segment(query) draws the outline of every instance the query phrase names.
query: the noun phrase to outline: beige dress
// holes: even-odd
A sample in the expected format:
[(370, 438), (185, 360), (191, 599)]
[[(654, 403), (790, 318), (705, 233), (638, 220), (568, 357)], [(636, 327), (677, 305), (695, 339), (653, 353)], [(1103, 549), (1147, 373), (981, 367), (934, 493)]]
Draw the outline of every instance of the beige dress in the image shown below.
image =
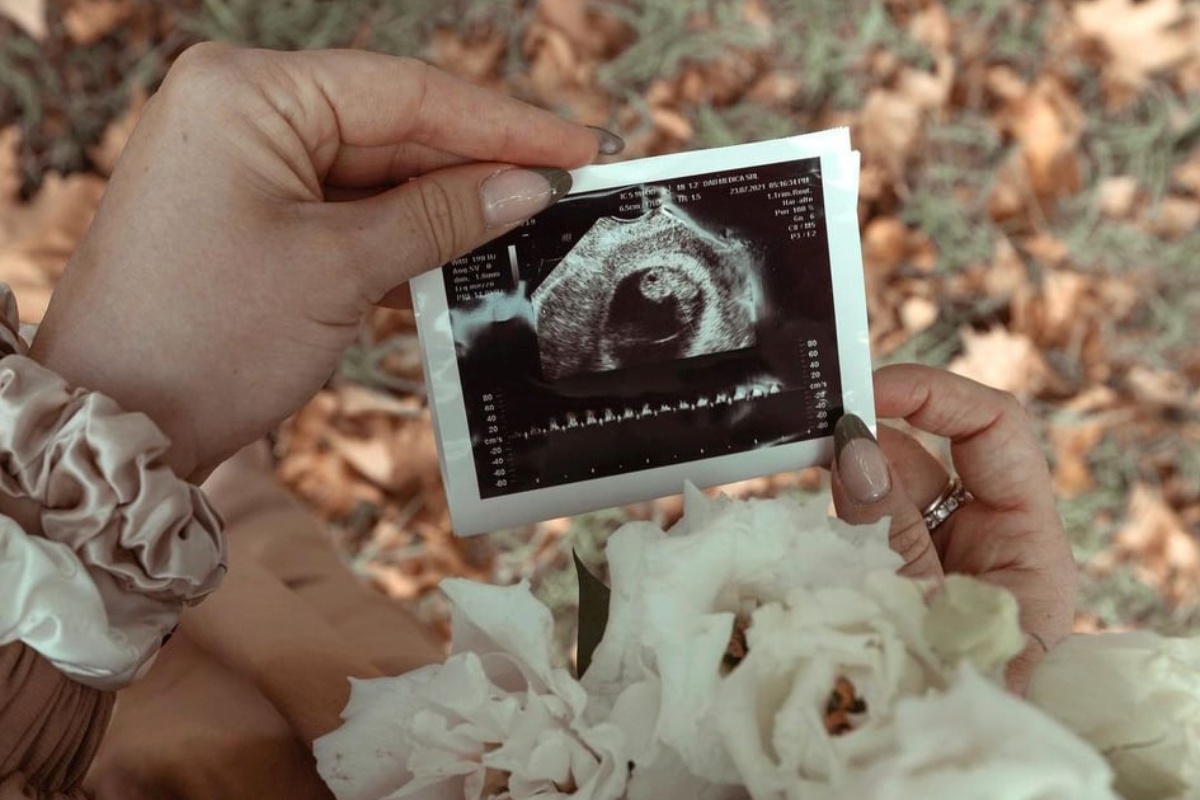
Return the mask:
[(397, 604), (361, 585), (339, 562), (316, 523), (261, 471), (233, 462), (213, 476), (211, 496), (228, 523), (230, 570), (223, 587), (188, 613), (145, 677), (115, 697), (67, 680), (37, 654), (20, 645), (0, 649), (0, 800), (37, 797), (118, 800), (329, 798), (311, 757), (311, 740), (336, 727), (348, 693), (348, 678), (398, 674), (443, 658), (442, 649)]

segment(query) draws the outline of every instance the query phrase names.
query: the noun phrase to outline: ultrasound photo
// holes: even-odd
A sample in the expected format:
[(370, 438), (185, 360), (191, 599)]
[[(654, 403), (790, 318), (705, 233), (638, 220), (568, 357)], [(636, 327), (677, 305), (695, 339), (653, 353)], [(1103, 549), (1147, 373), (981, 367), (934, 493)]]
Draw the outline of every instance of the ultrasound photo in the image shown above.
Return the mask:
[(641, 363), (664, 362), (754, 346), (760, 294), (759, 269), (751, 244), (740, 239), (715, 235), (668, 208), (658, 208), (635, 220), (604, 217), (595, 223), (532, 295), (543, 376), (551, 382), (577, 373), (615, 370)]
[(450, 325), (481, 499), (826, 437), (842, 410), (833, 286), (819, 158), (804, 158), (747, 169), (718, 171), (572, 194), (525, 225), (458, 260), (442, 270)]

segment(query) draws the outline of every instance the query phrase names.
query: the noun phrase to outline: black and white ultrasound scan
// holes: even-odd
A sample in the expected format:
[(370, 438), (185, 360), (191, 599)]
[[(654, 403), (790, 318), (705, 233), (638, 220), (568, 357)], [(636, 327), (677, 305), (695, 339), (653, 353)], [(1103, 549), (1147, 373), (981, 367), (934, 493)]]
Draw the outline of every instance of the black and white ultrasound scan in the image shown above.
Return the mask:
[(685, 480), (708, 486), (828, 460), (833, 423), (849, 409), (873, 420), (856, 206), (857, 160), (843, 131), (790, 140), (586, 168), (577, 173), (573, 193), (525, 225), (414, 283), (414, 295), (446, 485), (456, 532), (464, 535), (680, 492)]

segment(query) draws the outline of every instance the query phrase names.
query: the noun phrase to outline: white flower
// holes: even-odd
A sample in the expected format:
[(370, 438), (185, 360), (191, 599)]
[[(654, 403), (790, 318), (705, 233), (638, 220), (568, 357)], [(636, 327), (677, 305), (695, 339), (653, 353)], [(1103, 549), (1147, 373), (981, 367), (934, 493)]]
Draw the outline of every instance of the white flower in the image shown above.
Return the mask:
[(894, 572), (903, 562), (887, 545), (887, 522), (855, 528), (828, 517), (826, 497), (803, 502), (792, 498), (739, 501), (710, 501), (689, 485), (684, 518), (668, 535), (648, 523), (628, 524), (610, 538), (607, 552), (613, 589), (608, 628), (583, 682), (594, 699), (588, 719), (604, 718), (622, 688), (643, 680), (659, 686), (663, 698), (658, 709), (643, 709), (645, 724), (655, 726), (655, 743), (634, 759), (640, 768), (652, 766), (660, 745), (677, 754), (691, 772), (715, 784), (732, 784), (739, 775), (724, 747), (713, 710), (719, 682), (730, 669), (724, 662), (737, 619), (743, 627), (758, 606), (781, 600), (795, 587), (856, 587), (874, 571)]
[(900, 701), (895, 711), (893, 748), (887, 755), (876, 758), (869, 768), (850, 774), (837, 796), (867, 800), (963, 800), (1116, 800), (1110, 787), (1111, 772), (1099, 754), (1044, 713), (981, 677), (966, 663), (948, 692)]
[(1149, 632), (1074, 635), (1053, 648), (1034, 673), (1027, 698), (1093, 744), (1106, 757), (1116, 773), (1116, 789), (1129, 800), (1151, 800), (1200, 796), (1200, 638), (1168, 639)]
[(889, 745), (892, 711), (901, 698), (925, 692), (927, 687), (944, 685), (951, 675), (921, 637), (926, 611), (922, 584), (887, 572), (877, 572), (867, 577), (861, 590), (844, 587), (792, 590), (784, 604), (774, 603), (758, 608), (747, 633), (748, 655), (717, 687), (714, 723), (741, 777), (754, 799), (807, 798), (816, 786), (841, 783), (847, 771), (862, 765)]
[(951, 574), (946, 576), (942, 589), (931, 600), (923, 628), (923, 637), (934, 651), (948, 664), (955, 665), (961, 660), (968, 660), (983, 674), (999, 678), (1008, 662), (1023, 650), (1026, 639), (1019, 625), (1019, 603), (1008, 590), (962, 575)]
[(319, 772), (339, 800), (378, 800), (383, 797), (440, 800), (444, 798), (579, 798), (583, 800), (616, 800), (624, 794), (629, 771), (626, 735), (613, 724), (587, 725), (582, 718), (588, 697), (568, 672), (551, 664), (553, 620), (548, 610), (531, 596), (525, 583), (514, 587), (493, 587), (460, 580), (446, 580), (441, 586), (454, 603), (454, 653), (447, 662), (396, 677), (352, 682), (351, 698), (343, 714), (344, 726), (314, 743)]

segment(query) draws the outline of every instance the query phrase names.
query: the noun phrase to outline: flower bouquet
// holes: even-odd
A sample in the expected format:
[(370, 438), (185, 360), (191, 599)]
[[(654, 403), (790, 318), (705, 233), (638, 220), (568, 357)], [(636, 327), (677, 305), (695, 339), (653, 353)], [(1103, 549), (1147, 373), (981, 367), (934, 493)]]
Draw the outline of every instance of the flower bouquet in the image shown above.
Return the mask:
[(711, 500), (689, 486), (683, 519), (667, 533), (648, 522), (628, 523), (607, 544), (611, 591), (582, 568), (577, 676), (553, 659), (552, 615), (523, 584), (501, 588), (452, 579), (441, 586), (454, 604), (452, 653), (446, 662), (397, 677), (353, 682), (342, 728), (315, 742), (320, 774), (339, 800), (577, 798), (584, 800), (901, 798), (1142, 799), (1200, 797), (1200, 642), (1162, 639), (1148, 633), (1077, 636), (1054, 649), (1035, 673), (1027, 701), (1004, 689), (1004, 668), (1026, 645), (1015, 599), (1004, 589), (954, 574), (938, 585), (897, 575), (901, 561), (887, 546), (887, 522), (854, 528), (828, 516), (828, 499)]

